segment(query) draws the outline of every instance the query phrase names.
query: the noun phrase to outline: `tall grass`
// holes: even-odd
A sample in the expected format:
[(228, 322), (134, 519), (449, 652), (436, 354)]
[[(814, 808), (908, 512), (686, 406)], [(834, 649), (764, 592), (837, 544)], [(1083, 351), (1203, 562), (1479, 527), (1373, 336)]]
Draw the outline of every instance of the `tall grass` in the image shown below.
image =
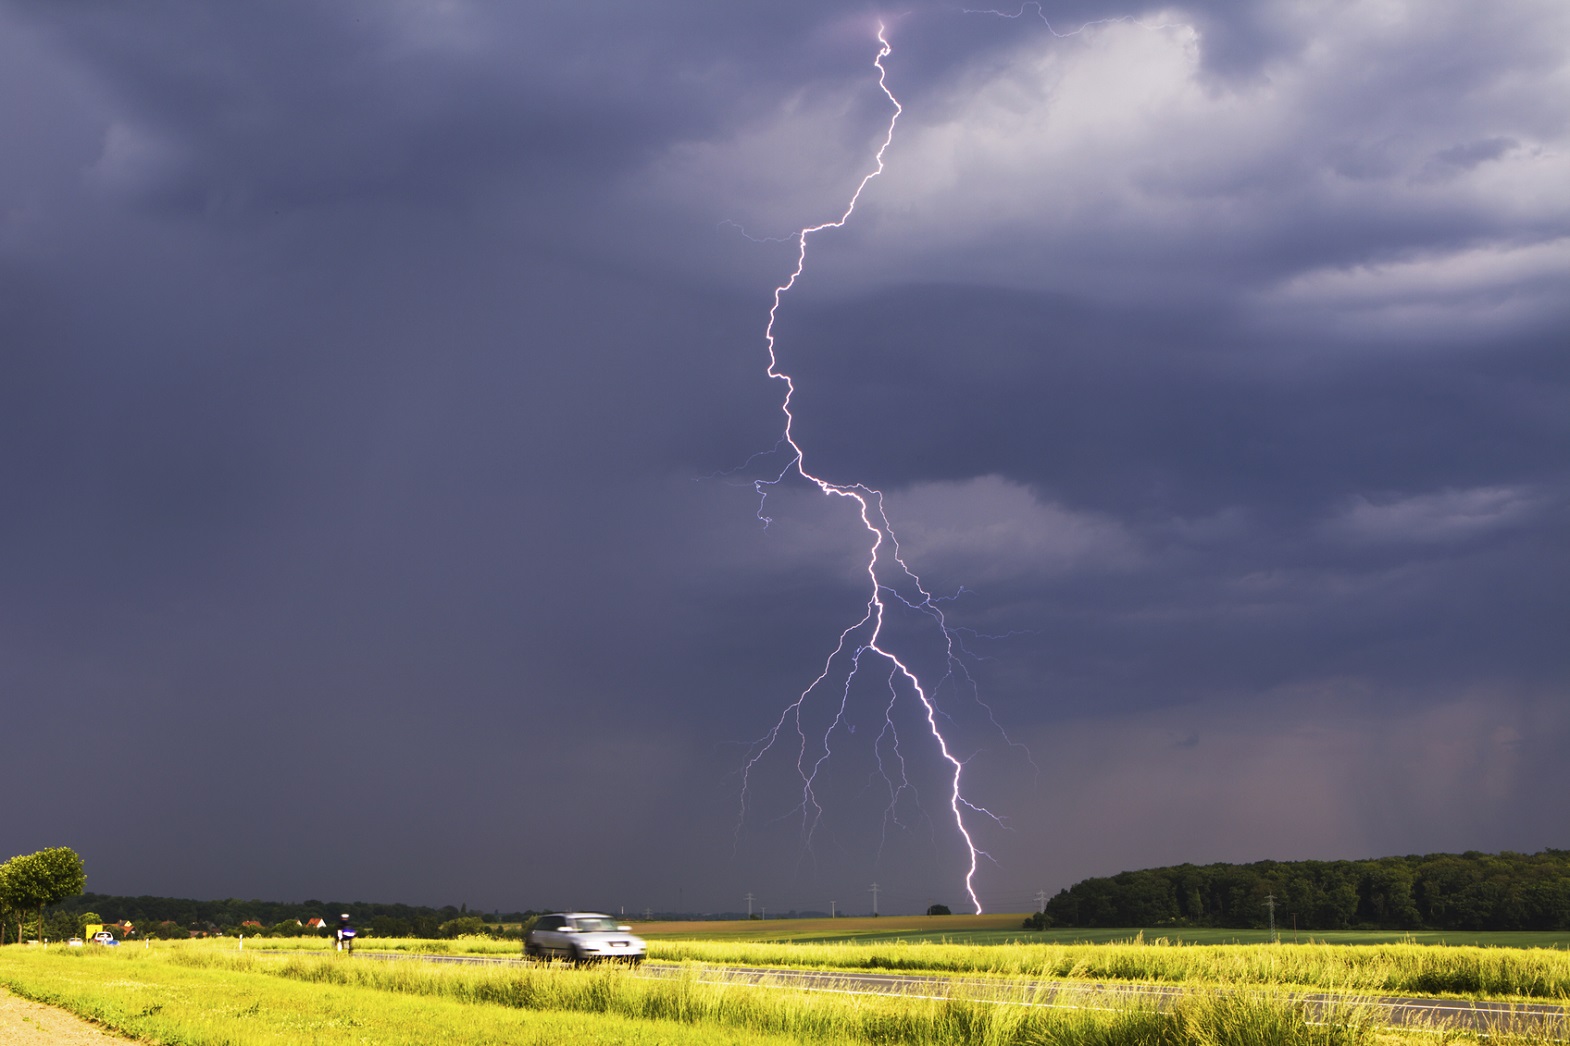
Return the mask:
[[(268, 977), (241, 960), (207, 967), (169, 962), (170, 952), (124, 949), (125, 954), (88, 954), (0, 948), (0, 983), (18, 994), (77, 1013), (103, 1026), (142, 1041), (193, 1046), (340, 1046), (378, 1044), (389, 1046), (495, 1046), (499, 1044), (593, 1043), (620, 1046), (734, 1046), (738, 1036), (724, 1028), (637, 1020), (606, 1014), (524, 1010), (443, 998)], [(788, 1046), (790, 1040), (776, 1036), (748, 1036), (753, 1046)]]
[(1027, 944), (993, 946), (894, 942), (874, 944), (840, 943), (826, 944), (680, 940), (650, 942), (650, 957), (669, 961), (782, 966), (823, 969), (980, 973), (1019, 977), (1232, 985), (1251, 984), (1300, 987), (1332, 991), (1448, 994), (1474, 997), (1564, 1000), (1570, 997), (1570, 952), (1554, 950), (1406, 945), (1182, 945), (1163, 942), (1089, 945)]
[[(1165, 1011), (1135, 997), (1113, 1002), (1103, 993), (1053, 999), (1051, 1008), (1024, 981), (1000, 979), (991, 985), (1019, 995), (1009, 1004), (975, 995), (935, 998), (834, 993), (714, 982), (697, 966), (659, 977), (623, 967), (575, 969), (554, 965), (465, 966), (308, 953), (264, 955), (251, 951), (174, 947), (146, 951), (0, 950), (0, 982), (25, 995), (81, 1012), (108, 1026), (151, 1041), (238, 1046), (284, 1043), (425, 1043), (568, 1042), (625, 1043), (629, 1046), (816, 1043), (891, 1046), (1380, 1046), (1410, 1034), (1376, 1028), (1374, 1008), (1346, 1005), (1310, 1011), (1304, 1001), (1284, 992), (1202, 989), (1187, 992)], [(1542, 1030), (1492, 1036), (1493, 1046), (1546, 1046), (1553, 1036)], [(1467, 1037), (1451, 1029), (1443, 1038)]]
[[(1006, 1046), (1089, 1044), (1111, 1046), (1374, 1046), (1373, 1010), (1351, 1006), (1337, 1008), (1332, 1019), (1310, 1019), (1303, 1002), (1282, 995), (1200, 992), (1181, 998), (1164, 1013), (1146, 999), (1133, 997), (1111, 1004), (1103, 996), (1058, 997), (1047, 1007), (1031, 986), (1017, 981), (982, 997), (959, 992), (947, 998), (866, 994), (846, 985), (808, 990), (703, 979), (703, 971), (689, 967), (675, 976), (652, 977), (620, 966), (578, 970), (556, 966), (472, 967), (399, 960), (383, 962), (343, 961), (331, 956), (299, 955), (269, 959), (188, 951), (172, 956), (177, 963), (342, 987), (452, 999), (468, 1004), (580, 1013), (731, 1029), (748, 1035), (779, 1036), (802, 1042), (881, 1044), (885, 1046), (950, 1046), (955, 1043)], [(1002, 993), (1015, 997), (1013, 1002), (997, 1001)]]
[[(1066, 979), (1231, 985), (1257, 984), (1349, 992), (1380, 992), (1504, 999), (1570, 1000), (1570, 951), (1558, 949), (1394, 944), (1357, 945), (1311, 944), (1200, 945), (1141, 939), (1121, 944), (1026, 943), (995, 945), (901, 941), (824, 943), (734, 940), (658, 939), (648, 942), (651, 960), (773, 966), (830, 970), (877, 970)], [(519, 955), (518, 944), (476, 938), (445, 941), (393, 940), (364, 942), (361, 947), (426, 954)], [(251, 946), (321, 952), (328, 947), (318, 941), (263, 940)], [(236, 947), (209, 941), (176, 944), (189, 948)]]

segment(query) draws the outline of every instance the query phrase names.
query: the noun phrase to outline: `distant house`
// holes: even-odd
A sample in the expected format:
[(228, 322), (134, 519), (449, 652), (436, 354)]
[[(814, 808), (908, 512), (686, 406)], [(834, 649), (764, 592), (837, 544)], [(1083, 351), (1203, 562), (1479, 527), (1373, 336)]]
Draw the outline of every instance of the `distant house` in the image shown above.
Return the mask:
[(304, 923), (306, 929), (317, 930), (327, 929), (329, 925), (325, 919), (321, 917), (313, 917)]

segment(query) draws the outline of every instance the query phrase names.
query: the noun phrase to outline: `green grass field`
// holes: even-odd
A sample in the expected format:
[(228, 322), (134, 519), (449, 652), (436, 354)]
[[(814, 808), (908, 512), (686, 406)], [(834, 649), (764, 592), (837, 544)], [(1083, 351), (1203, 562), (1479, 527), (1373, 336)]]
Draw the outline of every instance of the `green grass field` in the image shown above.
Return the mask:
[[(484, 999), (481, 977), (449, 978), (449, 993), (410, 990), (408, 985), (376, 986), (343, 979), (288, 976), (283, 972), (291, 962), (303, 967), (377, 968), (396, 979), (401, 967), (426, 964), (371, 963), (324, 954), (273, 958), (172, 948), (99, 950), (29, 949), (0, 948), (0, 982), (19, 995), (69, 1010), (106, 1028), (141, 1041), (206, 1046), (268, 1046), (376, 1044), (395, 1046), (598, 1043), (626, 1046), (721, 1046), (738, 1042), (733, 1028), (608, 1012), (592, 1004), (601, 982), (581, 981), (579, 1005), (511, 1006)], [(799, 1039), (760, 1030), (746, 1039), (762, 1046), (783, 1046)]]
[[(984, 944), (1028, 943), (1123, 943), (1138, 939), (1200, 945), (1270, 943), (1270, 931), (1163, 927), (1139, 929), (1054, 929), (1036, 932), (1021, 929), (1025, 914), (867, 917), (830, 919), (652, 922), (632, 924), (636, 932), (649, 939), (725, 939), (813, 943), (909, 941)], [(1520, 932), (1348, 931), (1293, 932), (1290, 927), (1277, 930), (1281, 943), (1380, 944), (1406, 943), (1489, 947), (1570, 949), (1570, 933)]]
[[(269, 954), (167, 945), (150, 949), (0, 949), (0, 981), (17, 994), (74, 1011), (108, 1028), (142, 1041), (207, 1046), (258, 1046), (276, 1044), (552, 1043), (679, 1044), (866, 1044), (870, 1046), (1300, 1046), (1383, 1046), (1428, 1038), (1378, 1030), (1371, 1009), (1351, 1004), (1311, 1020), (1303, 1005), (1281, 994), (1196, 991), (1165, 1013), (1139, 1002), (1041, 1007), (959, 996), (947, 999), (706, 983), (691, 966), (675, 977), (653, 979), (623, 966), (576, 969), (554, 964), (471, 967), (304, 952)], [(1494, 1038), (1499, 1046), (1545, 1046), (1549, 1039), (1539, 1036)]]
[[(1121, 934), (1124, 943), (1068, 943), (1031, 933), (1023, 945), (959, 942), (1005, 931), (956, 918), (947, 935), (923, 930), (922, 920), (879, 920), (871, 932), (855, 920), (836, 920), (834, 937), (811, 925), (795, 940), (778, 940), (771, 925), (752, 920), (701, 938), (647, 926), (652, 962), (679, 972), (657, 980), (620, 965), (578, 970), (558, 964), (455, 965), (369, 957), (370, 946), (398, 945), (406, 951), (516, 955), (518, 943), (484, 939), (367, 942), (360, 955), (339, 956), (318, 939), (211, 939), (105, 949), (0, 947), (0, 984), (25, 997), (69, 1009), (126, 1035), (149, 1042), (197, 1044), (348, 1043), (707, 1043), (1032, 1044), (1108, 1046), (1396, 1046), (1431, 1040), (1433, 1033), (1379, 1029), (1372, 1009), (1350, 1001), (1326, 1021), (1309, 1019), (1294, 991), (1460, 994), (1481, 999), (1570, 1000), (1570, 950), (1418, 944), (1185, 944)], [(732, 963), (850, 971), (897, 970), (963, 978), (951, 1000), (707, 983), (702, 966)], [(1034, 981), (1048, 979), (1178, 983), (1190, 988), (1174, 1012), (1158, 1013), (1147, 1003), (1089, 998), (1078, 1009), (998, 1003), (998, 994), (1029, 999)], [(1541, 1046), (1566, 1039), (1564, 1027), (1490, 1039), (1497, 1046)], [(1444, 1043), (1471, 1036), (1453, 1028), (1439, 1030)]]
[(1412, 944), (1350, 945), (1317, 944), (1187, 945), (1168, 942), (986, 945), (905, 941), (827, 943), (681, 939), (650, 941), (650, 958), (669, 961), (854, 971), (871, 970), (954, 975), (983, 975), (1019, 978), (1221, 986), (1268, 986), (1272, 988), (1504, 1000), (1562, 1000), (1570, 998), (1570, 953), (1565, 950), (1427, 946)]
[[(1144, 937), (1124, 930), (1104, 943), (1086, 943), (1061, 933), (1028, 933), (999, 942), (999, 930), (983, 921), (1002, 917), (956, 918), (946, 934), (925, 930), (918, 919), (806, 921), (660, 924), (634, 927), (648, 937), (650, 961), (782, 967), (846, 972), (872, 970), (931, 974), (1201, 985), (1262, 985), (1309, 990), (1520, 1000), (1558, 1000), (1570, 997), (1570, 949), (1539, 940), (1536, 947), (1512, 947), (1499, 940), (1488, 945), (1419, 943), (1409, 935), (1385, 934), (1381, 943), (1338, 943), (1320, 938), (1311, 943), (1233, 943), (1230, 935), (1208, 935), (1200, 941)], [(517, 956), (521, 944), (480, 937), (451, 940), (366, 939), (361, 949), (426, 954)], [(329, 947), (319, 939), (258, 939), (251, 948), (319, 953)], [(172, 945), (189, 948), (235, 948), (235, 943), (213, 940)], [(692, 929), (715, 925), (721, 932), (699, 935)], [(1374, 935), (1348, 934), (1343, 937), (1363, 941)], [(790, 937), (777, 933), (781, 927), (798, 931)]]

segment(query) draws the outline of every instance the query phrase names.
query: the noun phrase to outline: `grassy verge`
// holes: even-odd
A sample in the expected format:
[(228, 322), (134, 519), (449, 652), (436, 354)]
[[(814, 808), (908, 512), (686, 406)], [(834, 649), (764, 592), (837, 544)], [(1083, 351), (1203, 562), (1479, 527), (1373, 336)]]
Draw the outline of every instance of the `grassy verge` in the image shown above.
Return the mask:
[(1412, 944), (1356, 946), (1321, 945), (1180, 945), (1162, 941), (1103, 945), (1064, 945), (1044, 944), (997, 946), (898, 942), (879, 944), (825, 944), (682, 940), (651, 942), (650, 956), (664, 960), (751, 965), (777, 965), (820, 969), (914, 971), (1056, 979), (1292, 987), (1338, 992), (1366, 992), (1563, 1001), (1570, 997), (1570, 952), (1554, 950), (1459, 947), (1438, 948)]
[(1164, 1014), (1143, 1003), (1056, 1008), (996, 1004), (972, 998), (936, 999), (829, 993), (700, 982), (694, 970), (680, 977), (652, 979), (620, 967), (579, 970), (543, 965), (511, 968), (442, 966), (414, 961), (376, 962), (323, 954), (269, 955), (173, 948), (105, 952), (0, 950), (0, 981), (19, 994), (66, 1008), (147, 1042), (244, 1046), (279, 1043), (541, 1043), (714, 1044), (843, 1043), (883, 1046), (948, 1046), (955, 1043), (1006, 1046), (1377, 1046), (1389, 1033), (1375, 1033), (1372, 1010), (1349, 1008), (1313, 1022), (1300, 1005), (1282, 996), (1198, 992)]
[[(1272, 943), (1271, 933), (1266, 929), (1160, 928), (1059, 929), (1027, 931), (1022, 928), (1024, 913), (938, 916), (901, 916), (800, 919), (645, 922), (635, 923), (635, 932), (650, 939), (735, 939), (811, 943), (861, 942), (876, 943), (903, 940), (912, 942), (989, 944), (1010, 943), (1057, 944), (1130, 943), (1137, 940), (1161, 938), (1177, 943), (1199, 945)], [(1459, 946), (1570, 949), (1570, 932), (1400, 931), (1361, 930), (1298, 932), (1283, 928), (1278, 935), (1281, 943), (1382, 944), (1408, 943)]]
[[(19, 994), (71, 1010), (125, 1034), (150, 1042), (244, 1046), (279, 1043), (530, 1043), (721, 1044), (845, 1043), (884, 1046), (945, 1046), (956, 1043), (1009, 1046), (1374, 1046), (1433, 1041), (1433, 1034), (1376, 1029), (1374, 1009), (1349, 1005), (1312, 1017), (1287, 992), (1199, 990), (1186, 994), (1169, 1012), (1158, 1012), (1146, 1001), (1111, 1002), (1104, 996), (1059, 1000), (1054, 1008), (999, 1003), (973, 995), (942, 1000), (706, 983), (694, 966), (675, 977), (649, 978), (623, 966), (578, 970), (547, 964), (471, 967), (313, 953), (276, 954), (175, 946), (142, 950), (0, 949), (0, 982)], [(1491, 1046), (1541, 1046), (1564, 1039), (1562, 1023), (1527, 1033), (1491, 1036)], [(1031, 1001), (1023, 983), (1002, 979), (991, 983)], [(1440, 1030), (1444, 1043), (1473, 1037), (1452, 1027)]]
[[(1340, 992), (1370, 992), (1511, 1000), (1570, 1000), (1570, 951), (1540, 948), (1444, 947), (1416, 944), (1186, 945), (1162, 939), (1098, 945), (1039, 943), (1000, 945), (906, 941), (816, 943), (715, 939), (651, 939), (649, 955), (655, 961), (770, 966), (825, 970), (878, 970), (962, 975), (979, 974), (1024, 978), (1227, 985), (1263, 985)], [(387, 940), (366, 942), (364, 948), (430, 954), (519, 955), (517, 943), (461, 938), (454, 941)], [(322, 953), (328, 946), (319, 941), (262, 940), (252, 946)], [(235, 943), (211, 941), (176, 944), (191, 949), (234, 949)]]
[[(198, 1046), (275, 1046), (356, 1044), (490, 1046), (500, 1043), (545, 1044), (590, 1042), (618, 1046), (730, 1046), (738, 1041), (731, 1029), (665, 1020), (644, 1020), (615, 1013), (553, 1009), (528, 1009), (461, 996), (403, 992), (366, 985), (268, 975), (254, 959), (214, 955), (217, 965), (177, 961), (178, 952), (126, 950), (120, 954), (0, 949), (0, 981), (18, 995), (70, 1010), (105, 1027), (143, 1041)], [(759, 1046), (783, 1046), (796, 1040), (760, 1032), (746, 1040)], [(302, 961), (356, 963), (325, 956)]]

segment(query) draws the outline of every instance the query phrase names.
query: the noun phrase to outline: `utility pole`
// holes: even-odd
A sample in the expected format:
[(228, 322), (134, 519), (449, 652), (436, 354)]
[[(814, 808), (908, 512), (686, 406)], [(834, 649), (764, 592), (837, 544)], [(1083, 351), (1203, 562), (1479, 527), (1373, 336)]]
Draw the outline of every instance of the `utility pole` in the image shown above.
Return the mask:
[(869, 889), (872, 894), (873, 900), (873, 917), (879, 916), (878, 905), (878, 894), (880, 887), (875, 881)]
[(837, 918), (836, 910), (836, 906), (837, 902), (831, 899), (831, 918)]
[(1044, 913), (1046, 901), (1046, 892), (1043, 890), (1037, 890), (1035, 897), (1038, 907), (1038, 912)]
[(748, 906), (748, 919), (752, 919), (752, 908), (755, 898), (753, 893), (749, 891), (745, 896)]
[(1279, 938), (1276, 931), (1274, 915), (1275, 915), (1276, 902), (1273, 893), (1267, 894), (1266, 903), (1269, 915), (1269, 924), (1271, 939), (1271, 943), (1279, 943)]
[(766, 905), (760, 907), (760, 918), (766, 921), (767, 915), (767, 910)]
[(646, 921), (652, 920), (652, 915), (653, 913), (651, 908), (646, 907), (644, 910), (644, 917)]

